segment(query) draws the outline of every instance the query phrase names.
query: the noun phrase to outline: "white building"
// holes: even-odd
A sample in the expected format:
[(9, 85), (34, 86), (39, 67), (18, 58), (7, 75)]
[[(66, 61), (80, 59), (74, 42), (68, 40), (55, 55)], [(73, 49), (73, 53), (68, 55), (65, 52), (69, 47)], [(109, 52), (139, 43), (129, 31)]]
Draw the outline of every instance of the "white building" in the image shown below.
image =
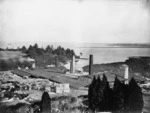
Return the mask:
[(51, 87), (51, 91), (57, 93), (70, 93), (70, 88), (68, 83), (64, 83), (62, 84), (58, 84)]

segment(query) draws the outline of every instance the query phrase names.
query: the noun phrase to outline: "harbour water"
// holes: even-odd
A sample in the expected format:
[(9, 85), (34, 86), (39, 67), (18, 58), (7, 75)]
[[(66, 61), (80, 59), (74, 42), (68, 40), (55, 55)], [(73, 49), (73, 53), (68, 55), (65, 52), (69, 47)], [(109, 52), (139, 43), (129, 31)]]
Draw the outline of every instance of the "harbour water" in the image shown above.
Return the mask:
[[(129, 58), (129, 57), (136, 56), (145, 56), (150, 57), (150, 48), (116, 48), (112, 47), (111, 49), (111, 47), (99, 48), (98, 47), (94, 48), (95, 47), (90, 48), (86, 47), (87, 48), (76, 48), (74, 49), (77, 54), (81, 55), (81, 58), (88, 58), (91, 53), (93, 56), (94, 64), (110, 63), (115, 62), (123, 62)], [(78, 68), (83, 66), (88, 65), (89, 61), (87, 60), (79, 60), (81, 61), (76, 63), (76, 64)]]

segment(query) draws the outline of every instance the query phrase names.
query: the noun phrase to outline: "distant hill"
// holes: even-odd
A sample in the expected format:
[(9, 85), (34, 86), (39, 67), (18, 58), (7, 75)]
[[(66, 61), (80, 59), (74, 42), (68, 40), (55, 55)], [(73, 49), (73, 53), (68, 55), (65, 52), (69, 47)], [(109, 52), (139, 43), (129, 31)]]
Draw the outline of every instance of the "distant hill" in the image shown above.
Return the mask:
[(134, 43), (136, 44), (132, 43), (133, 44), (129, 43), (90, 43), (92, 44), (87, 44), (79, 45), (78, 48), (150, 48), (150, 44), (147, 43), (139, 44)]
[(115, 47), (129, 48), (150, 48), (150, 44), (135, 44), (123, 43), (125, 44), (121, 43), (117, 43), (115, 44), (108, 44), (108, 46)]

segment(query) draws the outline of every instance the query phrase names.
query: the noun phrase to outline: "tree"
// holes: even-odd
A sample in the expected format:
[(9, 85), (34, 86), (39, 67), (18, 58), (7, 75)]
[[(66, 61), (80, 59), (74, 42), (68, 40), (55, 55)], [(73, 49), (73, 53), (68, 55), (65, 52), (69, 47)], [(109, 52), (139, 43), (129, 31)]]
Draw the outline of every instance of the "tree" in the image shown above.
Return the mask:
[(127, 84), (123, 84), (124, 94), (124, 109), (123, 110), (125, 113), (129, 111), (128, 101), (129, 93), (129, 85)]
[(44, 51), (44, 49), (42, 48), (38, 48), (37, 47), (36, 52), (38, 55), (43, 55)]
[[(20, 51), (21, 50), (20, 47), (17, 47), (16, 51)], [(15, 49), (14, 48), (14, 50), (15, 50)]]
[(95, 101), (94, 103), (96, 96), (95, 98), (97, 91), (96, 93), (95, 86), (96, 80), (95, 76), (94, 76), (92, 81), (90, 85), (89, 86), (88, 95), (89, 105), (89, 109), (93, 111), (95, 111), (96, 106), (95, 105)]
[(53, 52), (53, 47), (51, 47), (48, 45), (45, 50), (46, 53), (52, 54)]
[(66, 51), (66, 56), (70, 58), (72, 58), (71, 50), (67, 48)]
[(129, 111), (132, 112), (141, 113), (143, 108), (143, 98), (142, 91), (140, 87), (137, 83), (133, 77), (129, 83), (129, 92), (128, 103)]
[(111, 91), (109, 86), (109, 82), (107, 80), (107, 76), (106, 78), (105, 74), (103, 74), (102, 83), (102, 92), (103, 96), (104, 96), (102, 101), (101, 102), (101, 109), (99, 110), (104, 111), (109, 111), (110, 109), (110, 103), (109, 105), (110, 101), (110, 97), (108, 96), (112, 95), (110, 93)]
[(36, 45), (32, 46), (36, 49), (38, 49), (39, 48), (37, 43), (34, 44)]
[(97, 80), (98, 78), (98, 86), (99, 86), (97, 90), (98, 94), (97, 95), (98, 99), (97, 97), (98, 101), (98, 106), (97, 111), (101, 111), (102, 107), (101, 109), (102, 105), (102, 102), (104, 98), (103, 91), (103, 87), (102, 82), (99, 76), (98, 76)]
[(99, 106), (100, 102), (99, 104), (99, 99), (100, 97), (98, 96), (102, 96), (97, 94), (99, 94), (98, 90), (102, 87), (100, 87), (101, 81), (99, 76), (98, 76), (94, 84), (93, 91), (93, 101), (94, 107), (94, 111), (98, 111), (99, 110)]
[(22, 46), (21, 51), (24, 53), (28, 52), (27, 51), (26, 47), (24, 46)]
[(48, 93), (46, 92), (44, 92), (42, 96), (41, 105), (41, 109), (42, 113), (51, 113), (51, 98), (50, 98)]
[(123, 87), (124, 83), (123, 85), (117, 77), (116, 75), (114, 83), (113, 90), (114, 94), (113, 92), (114, 95), (113, 100), (113, 110), (117, 111), (115, 110), (120, 111), (124, 109), (124, 98), (125, 100), (124, 91), (124, 85)]
[(71, 56), (75, 55), (75, 53), (72, 49), (71, 52)]
[(89, 100), (89, 109), (93, 111), (110, 111), (112, 105), (110, 104), (112, 104), (111, 100), (112, 102), (112, 91), (109, 86), (109, 84), (105, 75), (103, 75), (103, 77), (102, 82), (99, 76), (98, 75), (97, 80), (95, 76), (94, 77), (91, 84), (90, 83), (89, 90), (88, 98)]
[(30, 45), (28, 49), (27, 54), (31, 57), (35, 58), (37, 56), (36, 49), (37, 48), (33, 47)]

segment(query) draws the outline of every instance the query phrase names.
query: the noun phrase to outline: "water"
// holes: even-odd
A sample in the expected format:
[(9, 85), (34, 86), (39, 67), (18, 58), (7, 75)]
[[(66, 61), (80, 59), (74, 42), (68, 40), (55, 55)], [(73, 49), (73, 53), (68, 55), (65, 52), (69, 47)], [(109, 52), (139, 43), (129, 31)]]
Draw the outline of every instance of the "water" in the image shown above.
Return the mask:
[[(94, 64), (110, 63), (115, 62), (122, 62), (126, 60), (130, 57), (135, 56), (149, 56), (150, 58), (150, 48), (75, 48), (75, 53), (80, 54), (78, 53), (82, 53), (82, 58), (89, 58), (89, 55), (92, 54), (93, 56), (93, 60)], [(88, 65), (89, 61), (87, 60), (83, 60), (81, 61), (76, 63), (77, 67), (82, 67), (86, 65)]]

